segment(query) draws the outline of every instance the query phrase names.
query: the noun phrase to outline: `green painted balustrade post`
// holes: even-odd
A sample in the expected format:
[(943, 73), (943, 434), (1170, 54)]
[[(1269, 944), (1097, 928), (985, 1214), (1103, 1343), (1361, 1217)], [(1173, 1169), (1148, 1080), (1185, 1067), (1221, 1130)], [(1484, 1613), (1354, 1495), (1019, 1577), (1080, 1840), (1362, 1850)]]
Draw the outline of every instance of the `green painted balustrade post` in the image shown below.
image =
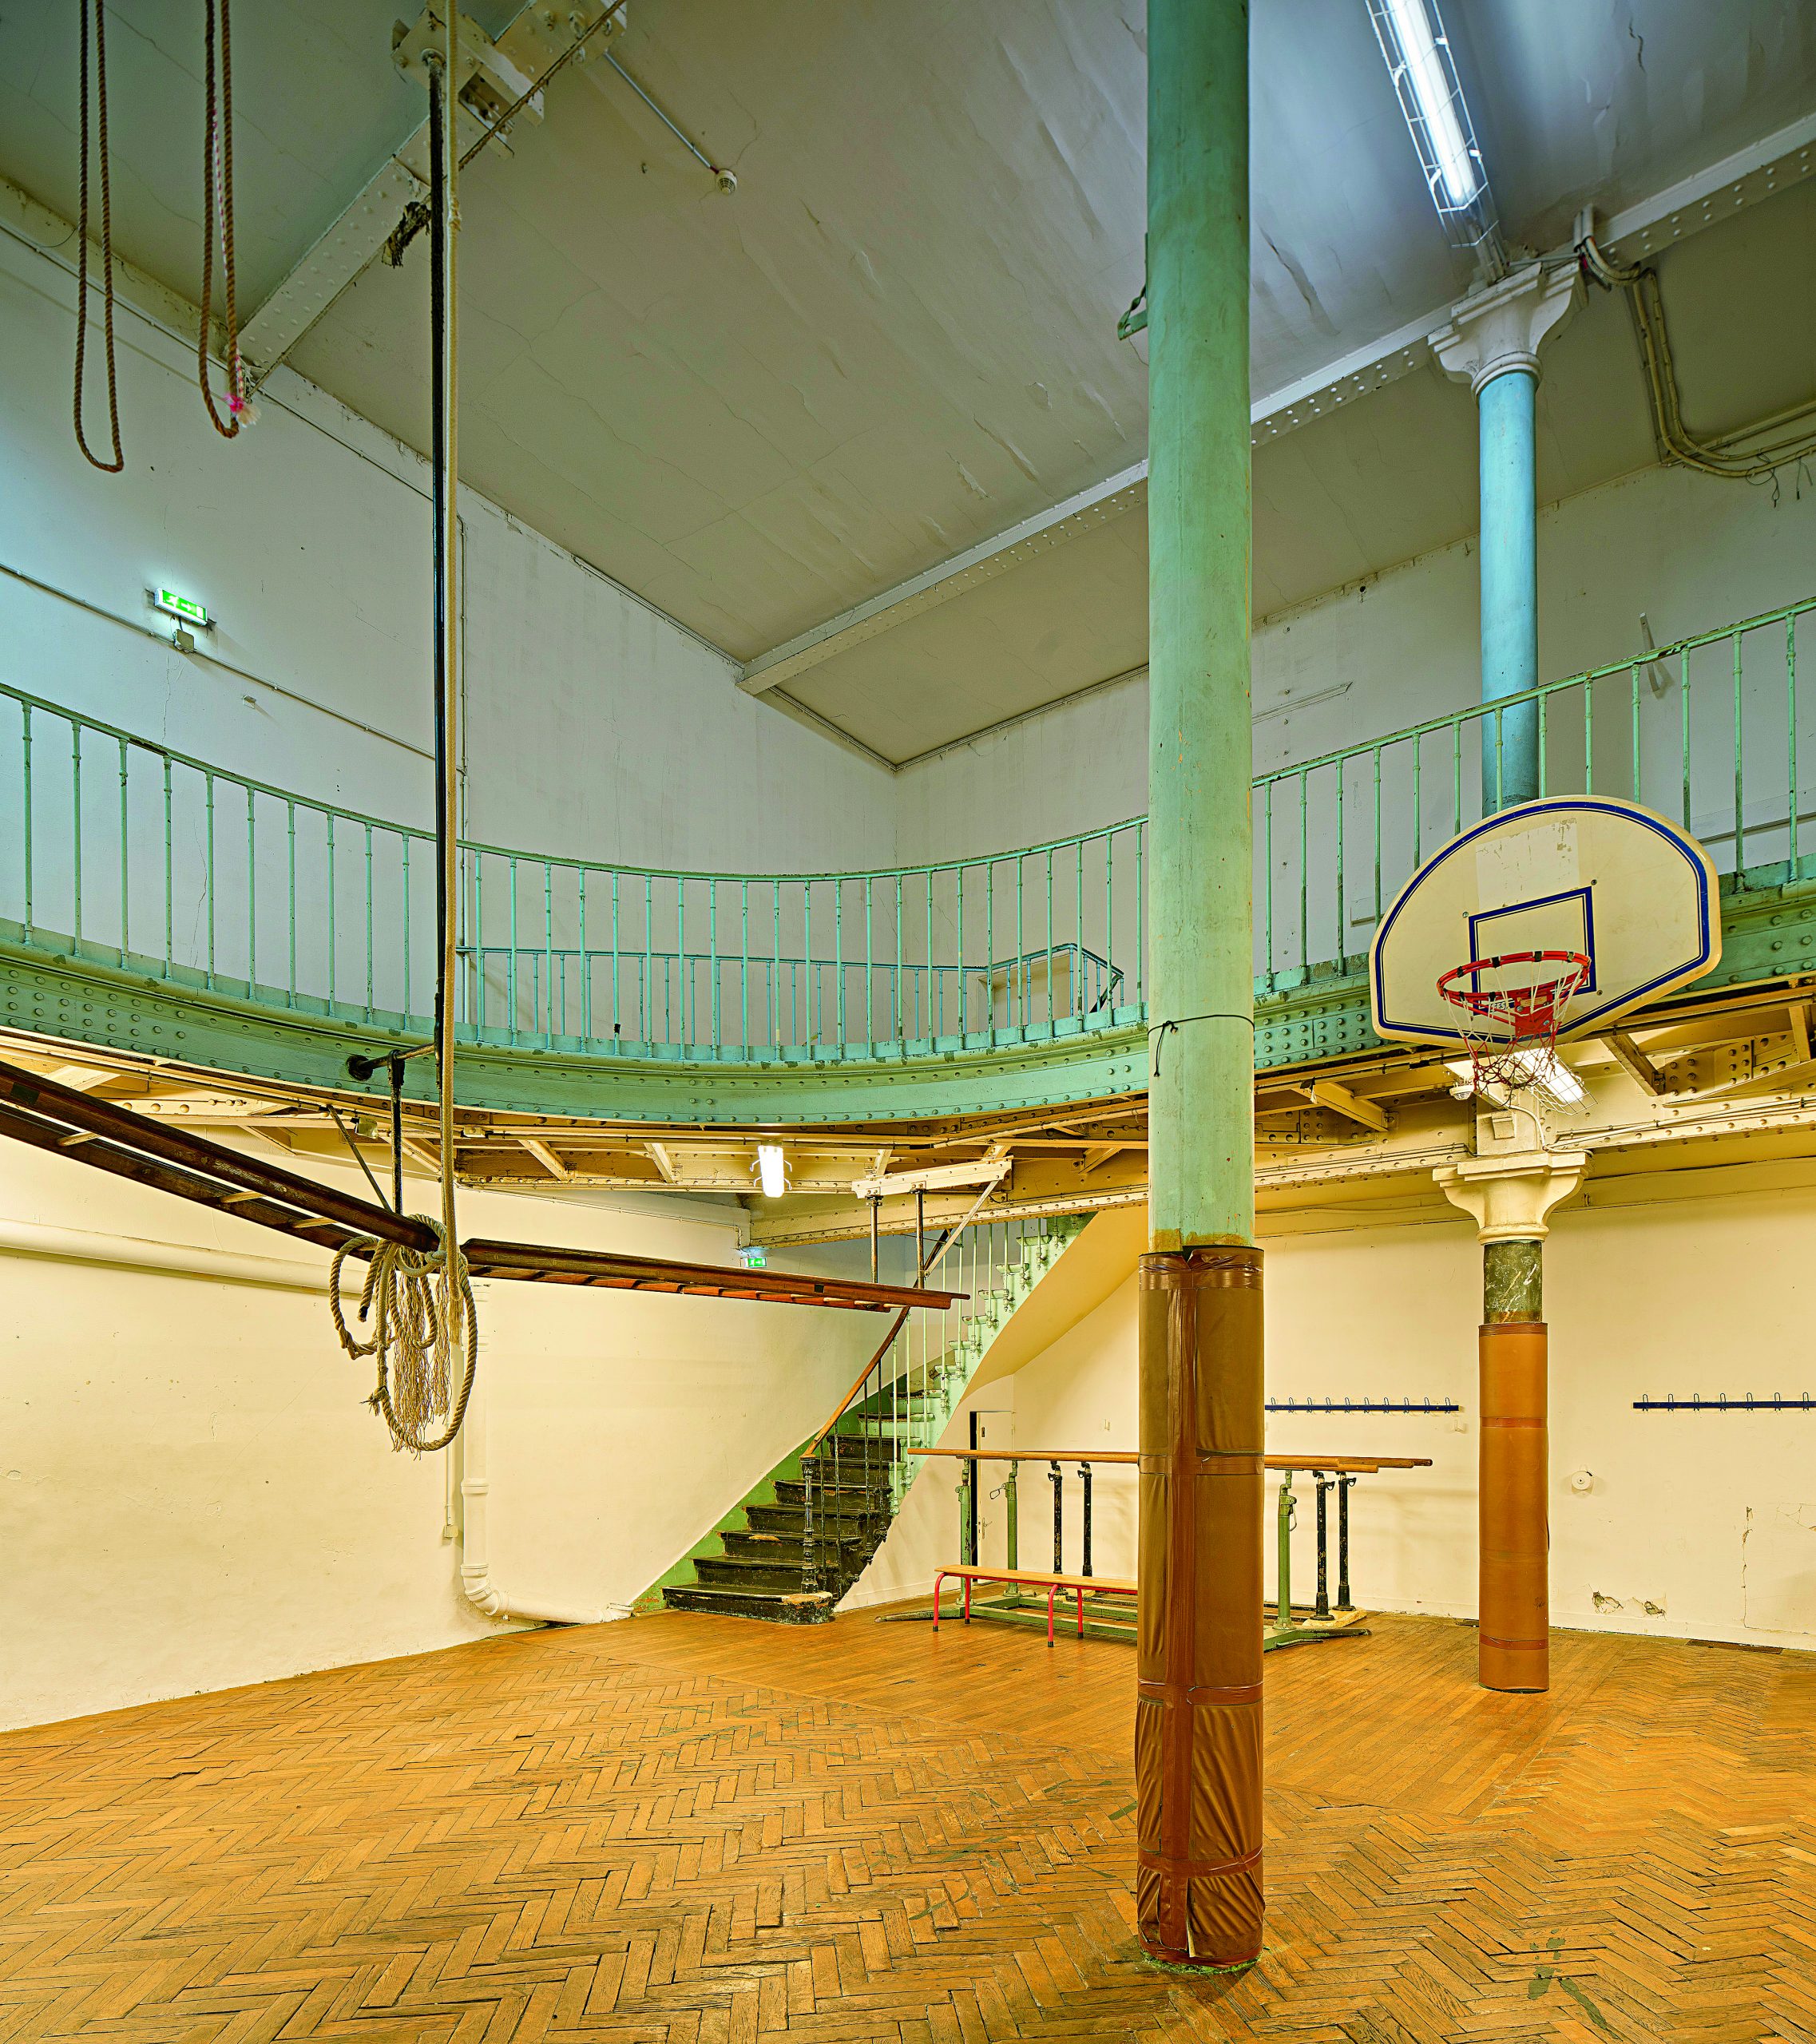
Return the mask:
[(1251, 580), (1247, 8), (1244, 0), (1150, 0), (1148, 12), (1148, 213), (1150, 711), (1149, 972), (1150, 1245), (1140, 1274), (1140, 1629), (1136, 1747), (1138, 1808), (1137, 1913), (1143, 1945), (1158, 1959), (1229, 1969), (1252, 1964), (1260, 1949), (1262, 1379), (1259, 1253), (1253, 1245)]

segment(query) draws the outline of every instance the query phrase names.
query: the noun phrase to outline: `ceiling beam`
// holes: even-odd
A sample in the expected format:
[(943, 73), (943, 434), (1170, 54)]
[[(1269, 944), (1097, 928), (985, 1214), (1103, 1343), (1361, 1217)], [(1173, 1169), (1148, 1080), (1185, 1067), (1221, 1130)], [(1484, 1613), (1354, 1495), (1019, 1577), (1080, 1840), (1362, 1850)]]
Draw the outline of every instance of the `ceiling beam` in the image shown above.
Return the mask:
[(990, 1155), (978, 1160), (860, 1178), (852, 1184), (852, 1193), (859, 1199), (882, 1198), (901, 1194), (997, 1184), (1013, 1169), (1006, 1145), (997, 1145)]
[[(240, 349), (256, 383), (261, 382), (378, 256), (410, 205), (427, 196), (428, 186), (428, 127), (426, 117), (376, 168), (361, 191), (268, 295), (239, 335)], [(463, 13), (460, 20), (462, 100), (476, 72), (486, 73), (490, 120), (524, 90), (571, 42), (574, 31), (569, 25), (577, 14), (584, 28), (602, 12), (602, 0), (586, 0), (579, 10), (565, 10), (559, 34), (554, 30), (555, 11), (525, 4), (496, 41), (489, 38)], [(465, 150), (486, 133), (486, 123), (464, 102), (460, 108), (459, 143)], [(602, 30), (582, 56), (601, 50), (622, 30), (622, 18)], [(542, 117), (539, 93), (517, 117), (539, 121)], [(407, 50), (422, 38), (414, 33), (402, 46)]]
[[(1145, 459), (753, 658), (743, 667), (737, 687), (759, 696), (779, 684), (1145, 502), (1148, 471)], [(1787, 126), (1624, 210), (1608, 221), (1600, 240), (1604, 248), (1624, 259), (1657, 252), (1816, 171), (1816, 114)], [(1429, 336), (1448, 322), (1451, 306), (1433, 310), (1255, 400), (1251, 406), (1251, 444), (1263, 445), (1423, 367), (1433, 358)]]
[(1618, 1065), (1645, 1091), (1656, 1097), (1670, 1090), (1664, 1078), (1632, 1037), (1623, 1031), (1610, 1031), (1604, 1039)]
[(1336, 1081), (1325, 1079), (1295, 1089), (1313, 1103), (1379, 1133), (1386, 1133), (1389, 1119), (1384, 1110), (1371, 1101), (1362, 1098)]
[(1607, 219), (1597, 239), (1604, 252), (1628, 263), (1657, 253), (1809, 176), (1816, 168), (1816, 114), (1812, 113)]
[(570, 1169), (545, 1142), (526, 1136), (522, 1140), (522, 1148), (555, 1179), (564, 1182), (570, 1180), (574, 1175)]
[(745, 664), (736, 685), (747, 694), (762, 695), (832, 656), (855, 646), (1089, 529), (1105, 525), (1144, 500), (1148, 465), (1144, 461), (1029, 518), (813, 628)]

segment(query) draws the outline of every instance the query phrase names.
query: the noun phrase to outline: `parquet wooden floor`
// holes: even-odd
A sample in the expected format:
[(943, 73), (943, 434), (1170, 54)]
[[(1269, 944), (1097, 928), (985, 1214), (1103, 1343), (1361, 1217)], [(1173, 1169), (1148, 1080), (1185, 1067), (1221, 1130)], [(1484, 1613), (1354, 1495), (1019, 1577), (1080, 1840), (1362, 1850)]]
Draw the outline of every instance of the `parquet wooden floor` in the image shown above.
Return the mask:
[(1492, 1697), (1473, 1686), (1473, 1634), (1441, 1621), (1381, 1620), (1372, 1638), (1267, 1657), (1269, 1939), (1263, 1963), (1232, 1985), (1168, 1975), (1140, 1959), (1131, 1930), (1130, 1650), (998, 1629), (879, 1625), (862, 1616), (801, 1630), (673, 1614), (611, 1626), (533, 1634), (12, 1734), (0, 1741), (0, 2038), (242, 2044), (278, 2039), (824, 2040), (967, 2044), (1007, 2038), (1285, 2038), (1407, 2044), (1464, 2039), (1816, 2039), (1816, 1658), (1559, 1634), (1548, 1697)]

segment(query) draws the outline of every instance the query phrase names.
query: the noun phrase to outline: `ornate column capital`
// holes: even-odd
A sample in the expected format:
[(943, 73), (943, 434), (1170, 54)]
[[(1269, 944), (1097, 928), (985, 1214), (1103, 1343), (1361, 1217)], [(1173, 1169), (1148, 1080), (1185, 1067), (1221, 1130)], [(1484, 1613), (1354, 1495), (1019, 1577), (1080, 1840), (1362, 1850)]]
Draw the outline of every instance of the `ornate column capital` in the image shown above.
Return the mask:
[(1588, 1161), (1584, 1153), (1535, 1148), (1477, 1156), (1434, 1169), (1434, 1180), (1448, 1198), (1477, 1221), (1479, 1241), (1542, 1240), (1548, 1234), (1548, 1214), (1577, 1190)]
[(1583, 300), (1583, 286), (1575, 267), (1547, 271), (1536, 260), (1484, 290), (1475, 292), (1453, 306), (1449, 320), (1429, 336), (1429, 344), (1441, 366), (1453, 379), (1469, 382), (1474, 395), (1495, 378), (1513, 370), (1538, 378), (1540, 347)]

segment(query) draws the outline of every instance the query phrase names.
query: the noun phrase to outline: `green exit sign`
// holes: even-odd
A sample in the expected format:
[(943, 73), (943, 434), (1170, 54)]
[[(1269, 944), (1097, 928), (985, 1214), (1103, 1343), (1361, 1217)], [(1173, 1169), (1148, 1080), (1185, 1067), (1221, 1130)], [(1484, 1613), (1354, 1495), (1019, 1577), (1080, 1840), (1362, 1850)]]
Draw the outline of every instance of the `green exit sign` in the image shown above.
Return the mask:
[(760, 1270), (767, 1267), (767, 1253), (763, 1246), (753, 1244), (740, 1246), (737, 1252), (740, 1264), (743, 1268)]
[(204, 605), (196, 600), (172, 589), (161, 588), (151, 593), (155, 609), (200, 629), (211, 629), (212, 622)]

